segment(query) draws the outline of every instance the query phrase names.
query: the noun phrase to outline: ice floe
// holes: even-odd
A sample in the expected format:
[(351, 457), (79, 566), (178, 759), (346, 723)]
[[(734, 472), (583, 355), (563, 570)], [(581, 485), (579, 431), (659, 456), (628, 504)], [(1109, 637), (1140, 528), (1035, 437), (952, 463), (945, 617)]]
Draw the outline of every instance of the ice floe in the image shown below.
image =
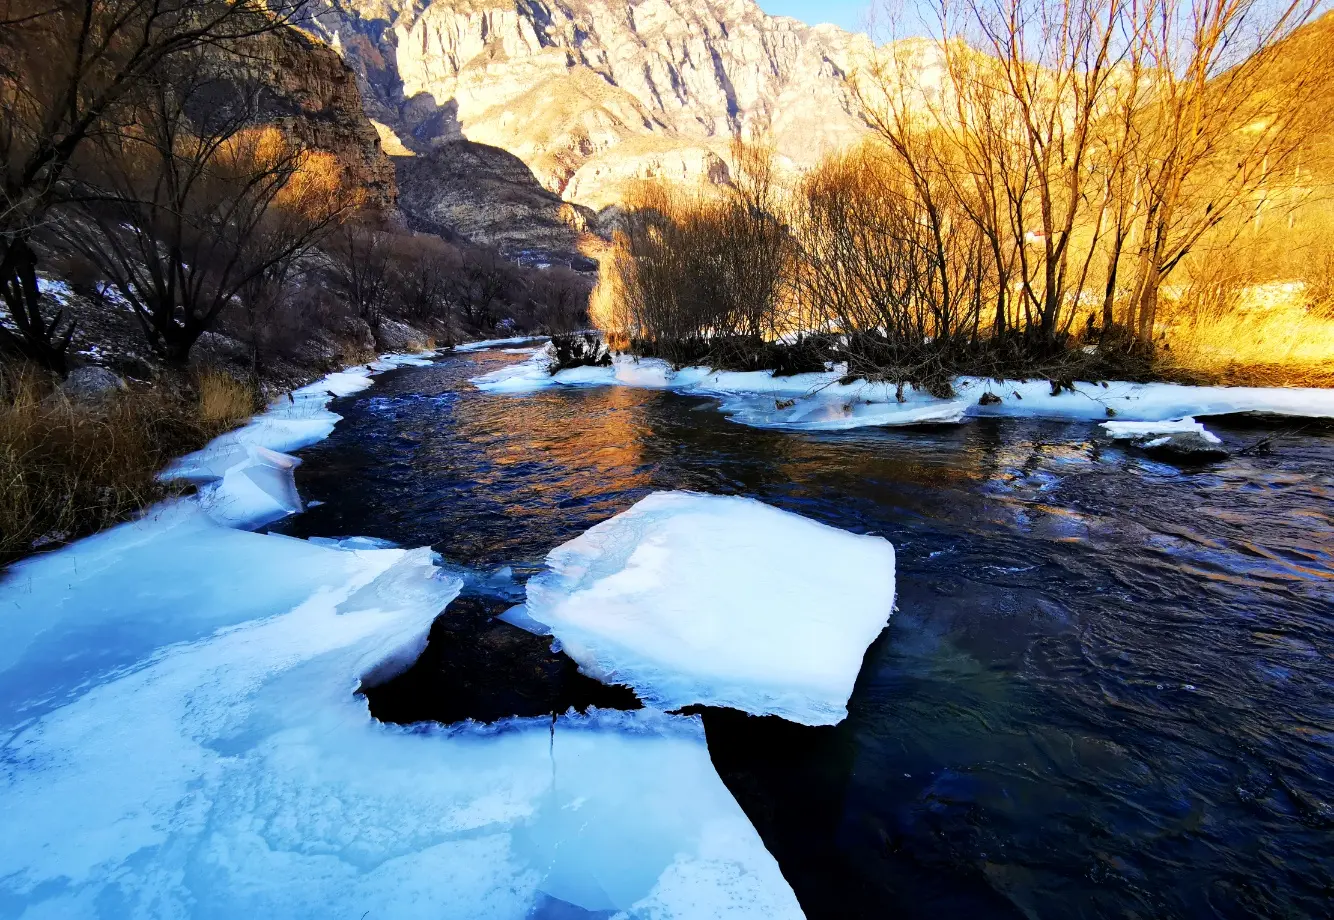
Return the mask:
[(221, 435), (199, 451), (180, 457), (167, 466), (161, 478), (189, 482), (197, 485), (202, 506), (219, 522), (232, 527), (256, 528), (302, 510), (292, 474), (300, 460), (288, 454), (322, 440), (330, 434), (341, 417), (327, 408), (332, 399), (354, 394), (371, 386), (373, 374), (405, 366), (419, 366), (431, 363), (428, 355), (390, 355), (382, 356), (371, 364), (336, 372), (278, 399), (243, 427)]
[(377, 723), (354, 689), (390, 678), (417, 658), (433, 618), (462, 585), (433, 564), (430, 551), (332, 546), (224, 528), (186, 499), (144, 518), (15, 566), (0, 584), (0, 808), (0, 902), (7, 917), (521, 918), (584, 911), (627, 917), (800, 917), (799, 907), (777, 866), (712, 768), (699, 721), (649, 712), (510, 721), (494, 728), (408, 729)]
[(1115, 440), (1154, 440), (1172, 435), (1185, 434), (1197, 435), (1205, 441), (1212, 444), (1221, 444), (1221, 440), (1193, 418), (1186, 417), (1180, 419), (1146, 422), (1134, 422), (1118, 421), (1104, 422), (1100, 426), (1107, 435)]
[(528, 580), (526, 605), (505, 619), (533, 630), (533, 620), (550, 630), (585, 672), (606, 682), (629, 684), (647, 704), (668, 710), (696, 704), (730, 707), (755, 714), (771, 714), (808, 725), (841, 722), (866, 649), (886, 624), (894, 602), (894, 551), (883, 538), (852, 534), (746, 498), (661, 491), (548, 553), (548, 570)]
[(913, 387), (861, 380), (841, 382), (847, 369), (837, 365), (825, 372), (776, 377), (768, 372), (720, 372), (695, 366), (676, 370), (662, 360), (616, 356), (611, 367), (571, 369), (549, 374), (547, 354), (540, 353), (525, 361), (473, 378), (472, 383), (482, 391), (518, 394), (554, 387), (620, 385), (655, 388), (718, 398), (721, 410), (736, 421), (756, 427), (816, 431), (842, 430), (861, 427), (958, 423), (974, 417), (1032, 417), (1092, 421), (1120, 418), (1142, 421), (1159, 421), (1183, 417), (1246, 413), (1302, 417), (1334, 418), (1334, 389), (1299, 388), (1198, 387), (1164, 383), (1078, 383), (1053, 395), (1048, 381), (998, 381), (969, 377), (957, 378), (952, 398), (939, 398)]
[[(332, 374), (176, 465), (203, 484), (200, 495), (164, 503), (141, 518), (13, 566), (0, 582), (0, 713), (0, 903), (6, 916), (40, 917), (513, 918), (595, 915), (622, 918), (801, 918), (792, 889), (711, 765), (700, 720), (648, 710), (512, 720), (494, 726), (398, 727), (374, 721), (357, 691), (399, 675), (421, 655), (433, 619), (465, 587), (465, 578), (425, 549), (401, 549), (371, 537), (300, 540), (245, 531), (265, 514), (300, 508), (286, 451), (315, 442), (338, 422), (326, 403), (369, 386), (368, 368)], [(512, 572), (498, 569), (471, 587), (493, 593), (514, 594)], [(412, 364), (389, 357), (372, 369)]]

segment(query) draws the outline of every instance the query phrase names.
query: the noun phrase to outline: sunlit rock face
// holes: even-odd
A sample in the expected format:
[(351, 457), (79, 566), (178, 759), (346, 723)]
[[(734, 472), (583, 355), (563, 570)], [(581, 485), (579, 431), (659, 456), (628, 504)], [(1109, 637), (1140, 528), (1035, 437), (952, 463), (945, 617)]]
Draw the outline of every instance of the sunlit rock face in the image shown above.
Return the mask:
[[(397, 197), (394, 167), (381, 145), (381, 139), (367, 114), (359, 88), (360, 77), (330, 49), (293, 30), (281, 30), (257, 35), (244, 43), (241, 54), (228, 57), (228, 69), (241, 83), (265, 88), (259, 99), (260, 120), (282, 132), (289, 140), (310, 151), (332, 155), (341, 174), (340, 179), (349, 188), (359, 190), (370, 208), (393, 209)], [(235, 92), (248, 92), (242, 85)]]
[(322, 0), (313, 29), (341, 52), (366, 85), (368, 112), (418, 153), (459, 136), (508, 150), (526, 163), (543, 186), (571, 200), (597, 207), (614, 202), (626, 181), (656, 176), (726, 179), (726, 152), (732, 135), (769, 136), (783, 159), (799, 168), (865, 134), (852, 81), (874, 50), (867, 36), (767, 15), (751, 0), (417, 0)]

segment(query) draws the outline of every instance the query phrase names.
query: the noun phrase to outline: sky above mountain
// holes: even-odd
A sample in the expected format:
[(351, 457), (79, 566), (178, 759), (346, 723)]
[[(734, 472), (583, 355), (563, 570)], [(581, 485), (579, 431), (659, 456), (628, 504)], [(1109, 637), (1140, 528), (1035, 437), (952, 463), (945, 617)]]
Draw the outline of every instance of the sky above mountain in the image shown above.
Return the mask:
[(850, 31), (858, 31), (865, 28), (867, 14), (871, 5), (870, 0), (757, 0), (763, 10), (772, 15), (790, 16), (811, 24), (831, 23)]

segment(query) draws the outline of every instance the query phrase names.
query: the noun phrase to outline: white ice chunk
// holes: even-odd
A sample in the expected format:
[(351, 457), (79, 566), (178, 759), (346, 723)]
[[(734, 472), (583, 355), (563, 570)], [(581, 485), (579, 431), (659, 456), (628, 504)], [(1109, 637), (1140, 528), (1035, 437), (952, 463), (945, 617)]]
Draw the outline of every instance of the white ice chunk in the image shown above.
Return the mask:
[(456, 353), (465, 353), (492, 349), (504, 346), (510, 346), (545, 340), (545, 336), (521, 336), (517, 337), (502, 338), (482, 340), (458, 345), (453, 348)]
[(806, 724), (834, 724), (842, 720), (866, 649), (885, 626), (894, 603), (894, 549), (884, 538), (852, 534), (745, 498), (660, 491), (551, 552), (547, 558), (548, 570), (528, 580), (525, 617), (546, 625), (585, 672), (607, 682), (628, 684), (647, 704), (670, 710), (697, 703), (729, 707), (757, 714), (772, 714)]
[[(540, 352), (527, 361), (520, 362), (500, 368), (472, 380), (478, 389), (487, 392), (512, 393), (530, 393), (558, 384), (549, 371), (549, 359), (545, 352)], [(607, 383), (612, 382), (599, 379), (597, 383)]]
[[(1334, 389), (1297, 388), (1198, 387), (1164, 383), (1079, 383), (1054, 395), (1048, 381), (998, 381), (962, 376), (953, 381), (956, 396), (941, 399), (915, 387), (857, 380), (841, 383), (847, 368), (835, 366), (825, 372), (778, 377), (769, 372), (720, 372), (696, 366), (675, 370), (661, 360), (616, 356), (610, 368), (579, 368), (548, 374), (546, 355), (536, 355), (528, 361), (498, 369), (470, 381), (481, 391), (520, 393), (561, 386), (621, 385), (673, 390), (685, 394), (718, 397), (721, 409), (736, 421), (755, 427), (803, 430), (836, 430), (860, 427), (957, 423), (972, 417), (1029, 417), (1097, 421), (1117, 416), (1156, 421), (1195, 416), (1247, 413), (1334, 419)], [(998, 403), (979, 404), (984, 393), (1000, 398)]]
[(440, 575), (428, 550), (349, 550), (221, 528), (189, 502), (177, 502), (150, 517), (14, 566), (0, 587), (0, 718), (0, 900), (5, 916), (44, 917), (498, 918), (520, 920), (556, 902), (638, 918), (800, 918), (791, 889), (711, 766), (700, 722), (651, 712), (512, 721), (493, 728), (407, 730), (374, 722), (354, 688), (396, 675), (418, 654), (433, 617), (459, 590), (459, 580)]
[(1143, 440), (1178, 434), (1197, 434), (1206, 442), (1212, 444), (1221, 444), (1221, 440), (1215, 435), (1207, 430), (1204, 425), (1189, 417), (1179, 419), (1147, 422), (1133, 421), (1116, 421), (1104, 422), (1100, 426), (1108, 436), (1115, 440)]
[(437, 352), (431, 351), (418, 353), (395, 353), (383, 355), (369, 365), (372, 370), (380, 372), (406, 367), (419, 367), (431, 365)]
[[(236, 430), (222, 434), (200, 450), (172, 461), (161, 474), (163, 480), (182, 480), (198, 485), (201, 505), (219, 522), (227, 526), (254, 529), (302, 509), (292, 472), (301, 461), (287, 454), (327, 438), (342, 417), (326, 408), (332, 399), (354, 394), (371, 386), (375, 366), (361, 366), (329, 374), (313, 383), (275, 400), (267, 409)], [(380, 362), (382, 370), (409, 364), (430, 364), (428, 359), (413, 355), (385, 355)]]
[(530, 616), (526, 605), (520, 604), (506, 610), (497, 616), (496, 619), (535, 635), (544, 636), (551, 635), (551, 629), (545, 624), (537, 621)]

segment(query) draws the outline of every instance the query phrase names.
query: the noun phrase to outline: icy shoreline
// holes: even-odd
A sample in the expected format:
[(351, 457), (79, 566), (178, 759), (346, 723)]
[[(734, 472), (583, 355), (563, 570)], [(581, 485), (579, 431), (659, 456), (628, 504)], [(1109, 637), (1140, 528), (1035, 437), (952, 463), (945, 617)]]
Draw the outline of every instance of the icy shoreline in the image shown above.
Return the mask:
[(171, 467), (167, 475), (191, 478), (200, 493), (156, 506), (141, 518), (12, 566), (0, 584), (0, 794), (7, 832), (0, 841), (0, 903), (24, 917), (272, 917), (521, 918), (579, 910), (625, 917), (801, 917), (791, 886), (712, 767), (699, 719), (650, 711), (517, 720), (490, 727), (404, 728), (377, 723), (356, 691), (400, 674), (418, 658), (433, 620), (461, 591), (463, 579), (440, 567), (430, 549), (373, 548), (373, 541), (309, 541), (247, 531), (301, 508), (292, 477), (295, 450), (326, 437), (339, 419), (327, 403), (370, 386), (371, 373), (427, 359), (392, 355), (370, 366), (331, 374)]
[(521, 394), (554, 387), (619, 385), (667, 390), (719, 399), (719, 408), (733, 420), (753, 427), (813, 431), (835, 431), (862, 427), (960, 423), (970, 418), (1029, 417), (1092, 421), (1116, 419), (1155, 422), (1185, 417), (1248, 413), (1310, 418), (1334, 418), (1334, 389), (1292, 388), (1198, 387), (1164, 383), (1079, 383), (1053, 396), (1049, 381), (998, 381), (963, 376), (954, 382), (955, 397), (943, 400), (909, 386), (900, 395), (895, 385), (858, 381), (840, 384), (844, 369), (775, 378), (770, 372), (721, 372), (697, 366), (675, 370), (664, 360), (616, 356), (611, 367), (569, 369), (550, 375), (545, 353), (538, 353), (528, 360), (471, 379), (475, 387), (486, 392)]

